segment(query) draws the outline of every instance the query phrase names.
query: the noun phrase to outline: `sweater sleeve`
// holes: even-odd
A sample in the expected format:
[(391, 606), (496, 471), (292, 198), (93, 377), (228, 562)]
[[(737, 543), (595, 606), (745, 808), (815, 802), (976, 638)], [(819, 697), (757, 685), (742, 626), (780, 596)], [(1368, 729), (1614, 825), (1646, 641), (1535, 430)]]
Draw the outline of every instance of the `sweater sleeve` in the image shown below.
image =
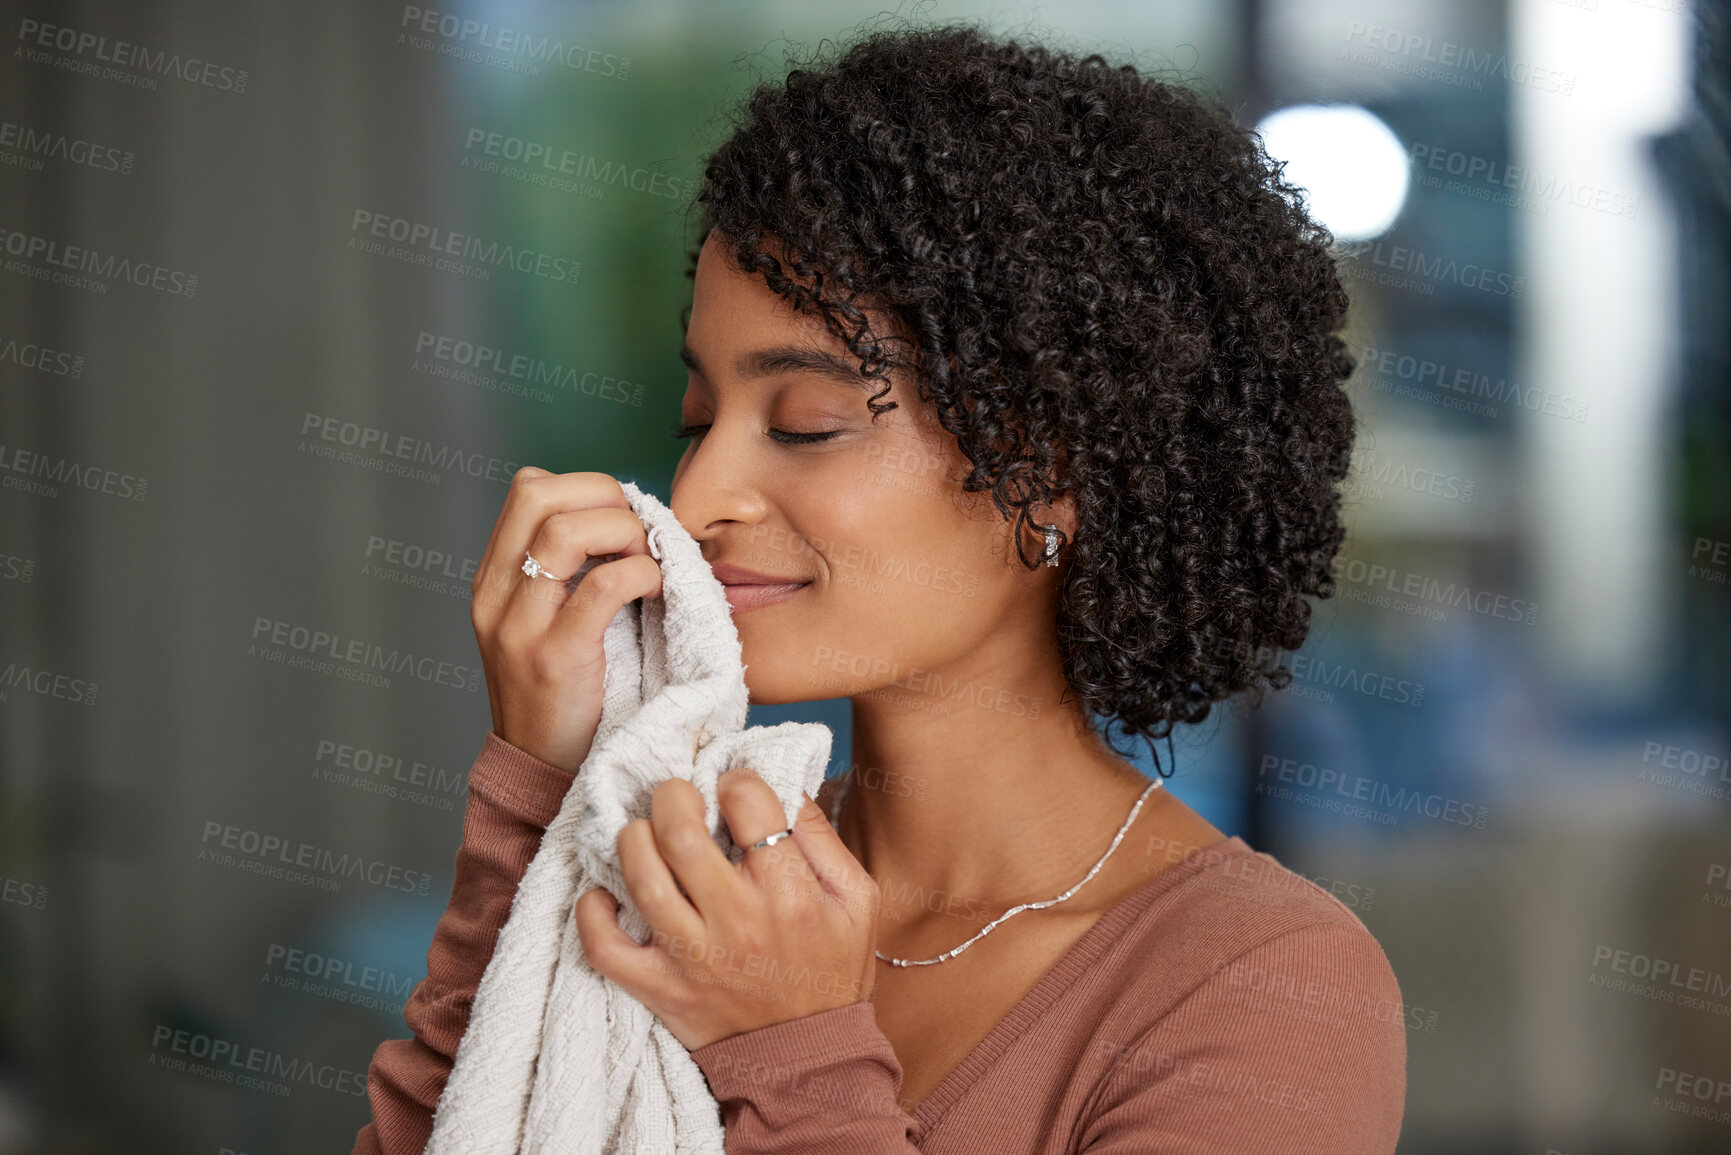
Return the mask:
[(418, 1155), (431, 1137), (434, 1111), (454, 1063), (455, 1052), (469, 1022), (473, 1000), (521, 880), (547, 826), (557, 814), (575, 775), (515, 747), (490, 730), (468, 777), (469, 791), (449, 904), (436, 927), (427, 958), (427, 976), (411, 991), (403, 1015), (413, 1037), (387, 1040), (378, 1046), (369, 1065), (367, 1085), (373, 1120), (358, 1132), (352, 1155)]
[(1290, 930), (1232, 959), (1218, 959), (1201, 985), (1145, 1033), (1126, 1044), (1096, 1037), (1089, 1059), (1111, 1067), (1097, 1093), (1078, 1149), (1091, 1155), (1128, 1155), (1132, 1152), (1190, 1155), (1227, 1151), (1251, 1155), (1387, 1155), (1395, 1150), (1404, 1109), (1406, 1065), (1405, 1014), (1398, 985), (1382, 949), (1362, 923), (1330, 920)]
[(906, 1153), (920, 1150), (911, 1140), (919, 1124), (898, 1102), (903, 1072), (887, 1038), (878, 1027), (872, 1003), (860, 1002), (730, 1036), (690, 1052), (722, 1108), (726, 1155), (776, 1155), (780, 1153)]

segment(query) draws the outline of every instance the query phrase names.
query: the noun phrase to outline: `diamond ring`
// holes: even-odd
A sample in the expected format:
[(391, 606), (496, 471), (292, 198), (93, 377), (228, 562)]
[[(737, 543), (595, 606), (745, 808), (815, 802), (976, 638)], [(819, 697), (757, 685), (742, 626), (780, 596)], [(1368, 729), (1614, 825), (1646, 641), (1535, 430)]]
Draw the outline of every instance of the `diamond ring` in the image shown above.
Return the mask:
[(547, 572), (535, 558), (525, 552), (525, 559), (521, 568), (523, 572), (532, 578), (537, 577), (546, 577), (552, 580), (563, 582), (569, 579), (559, 578)]

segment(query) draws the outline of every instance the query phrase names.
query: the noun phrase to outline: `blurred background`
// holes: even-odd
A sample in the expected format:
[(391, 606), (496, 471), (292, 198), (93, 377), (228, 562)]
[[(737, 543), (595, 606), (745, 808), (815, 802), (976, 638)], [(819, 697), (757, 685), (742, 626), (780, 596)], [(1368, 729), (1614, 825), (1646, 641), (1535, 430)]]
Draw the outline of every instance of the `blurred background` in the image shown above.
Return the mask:
[[(449, 892), (470, 766), (491, 723), (465, 600), (514, 467), (607, 471), (668, 498), (676, 458), (688, 198), (736, 98), (795, 47), (841, 36), (882, 10), (870, 3), (241, 2), (106, 5), (5, 0), (0, 75), (0, 1152), (345, 1152), (369, 1111), (360, 1082), (379, 1039), (408, 1034), (400, 1015)], [(1683, 0), (1195, 0), (939, 3), (917, 9), (1135, 63), (1216, 94), (1263, 135), (1339, 240), (1359, 367), (1350, 386), (1363, 422), (1336, 598), (1322, 604), (1288, 690), (1176, 734), (1174, 792), (1349, 904), (1383, 943), (1403, 987), (1410, 1060), (1403, 1152), (1721, 1152), (1731, 1148), (1731, 350), (1731, 168), (1726, 17)], [(239, 1086), (176, 1064), (171, 1039), (196, 1037), (275, 1054), (318, 1078)], [(753, 709), (752, 721), (823, 720), (837, 731), (835, 773), (849, 765), (846, 701)]]

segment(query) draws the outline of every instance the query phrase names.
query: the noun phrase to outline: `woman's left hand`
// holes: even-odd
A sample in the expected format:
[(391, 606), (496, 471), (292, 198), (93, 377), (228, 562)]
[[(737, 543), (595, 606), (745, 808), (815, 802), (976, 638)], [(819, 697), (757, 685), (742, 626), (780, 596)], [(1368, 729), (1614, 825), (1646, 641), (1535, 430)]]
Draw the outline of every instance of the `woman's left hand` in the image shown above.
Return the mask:
[(650, 818), (631, 821), (621, 830), (617, 846), (626, 887), (653, 934), (641, 945), (617, 925), (618, 902), (603, 888), (590, 889), (577, 898), (575, 917), (586, 960), (645, 1004), (689, 1050), (750, 1030), (870, 999), (875, 979), (875, 944), (879, 906), (878, 886), (848, 850), (809, 794), (788, 838), (760, 850), (751, 844), (787, 827), (779, 798), (755, 772), (735, 767), (718, 778), (718, 803), (735, 843), (746, 848), (741, 864), (733, 864), (709, 835), (699, 791), (687, 780), (672, 778), (655, 788)]

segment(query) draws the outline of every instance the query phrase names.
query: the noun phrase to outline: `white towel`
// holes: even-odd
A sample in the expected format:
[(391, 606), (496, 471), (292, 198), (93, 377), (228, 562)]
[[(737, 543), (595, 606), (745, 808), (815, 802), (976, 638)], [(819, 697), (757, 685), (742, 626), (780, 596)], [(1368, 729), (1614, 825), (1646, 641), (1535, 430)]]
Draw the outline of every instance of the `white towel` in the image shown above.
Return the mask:
[[(833, 734), (825, 724), (791, 722), (745, 729), (748, 700), (740, 642), (722, 588), (694, 541), (660, 500), (627, 481), (621, 485), (662, 568), (663, 596), (625, 605), (606, 628), (603, 706), (595, 742), (518, 889), (475, 999), (471, 1019), (438, 1106), (426, 1155), (525, 1155), (630, 1152), (721, 1154), (725, 1142), (719, 1107), (688, 1051), (645, 1006), (592, 968), (583, 955), (573, 915), (577, 895), (599, 885), (620, 900), (619, 926), (643, 943), (650, 929), (632, 903), (617, 862), (616, 837), (628, 820), (648, 816), (653, 788), (672, 775), (689, 779), (703, 796), (709, 829), (732, 861), (740, 859), (717, 808), (716, 779), (729, 768), (748, 765), (776, 792), (791, 826), (806, 793), (817, 794), (830, 753)], [(579, 574), (604, 559), (591, 558)]]

